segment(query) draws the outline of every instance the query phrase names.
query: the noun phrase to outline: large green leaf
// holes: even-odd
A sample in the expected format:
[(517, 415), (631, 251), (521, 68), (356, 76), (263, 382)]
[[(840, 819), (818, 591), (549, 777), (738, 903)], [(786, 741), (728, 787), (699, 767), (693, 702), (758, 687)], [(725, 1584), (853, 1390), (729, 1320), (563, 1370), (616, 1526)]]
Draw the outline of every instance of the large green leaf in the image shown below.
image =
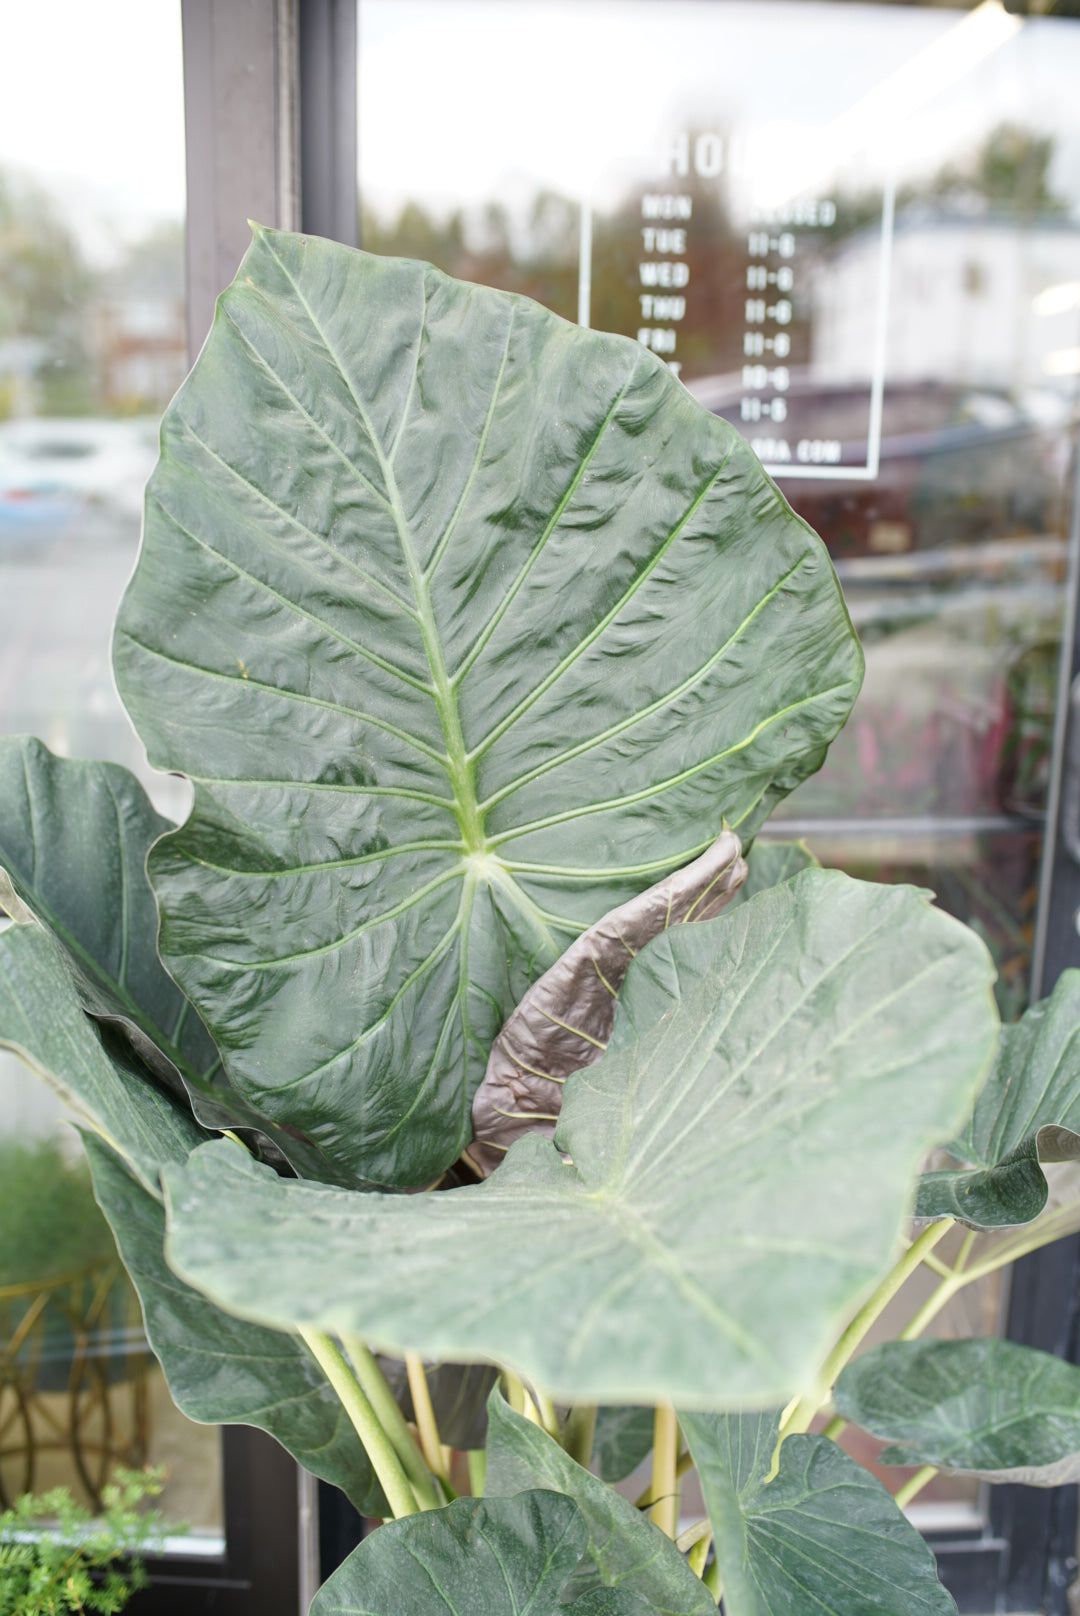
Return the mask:
[(89, 1134), (83, 1138), (93, 1174), (95, 1194), (113, 1230), (121, 1257), (140, 1297), (148, 1339), (161, 1364), (176, 1406), (193, 1421), (215, 1424), (243, 1423), (268, 1431), (309, 1471), (343, 1489), (362, 1513), (383, 1514), (388, 1509), (365, 1452), (341, 1404), (313, 1358), (295, 1335), (270, 1330), (230, 1317), (176, 1278), (163, 1260), (164, 1212), (111, 1149)]
[(158, 912), (144, 869), (151, 845), (174, 826), (155, 811), (138, 781), (119, 765), (59, 758), (32, 737), (0, 737), (0, 909), (21, 906), (34, 915), (59, 943), (84, 1008), (101, 1022), (116, 1027), (157, 1078), (189, 1099), (198, 1120), (208, 1128), (247, 1127), (260, 1131), (302, 1171), (319, 1178), (335, 1174), (310, 1145), (272, 1124), (229, 1086), (212, 1040), (191, 1005), (162, 967), (157, 951)]
[(362, 1333), (382, 1350), (506, 1363), (568, 1400), (645, 1402), (665, 1399), (712, 1407), (753, 1406), (809, 1386), (829, 1342), (896, 1250), (908, 1211), (916, 1161), (928, 1145), (950, 1134), (992, 1058), (997, 1032), (989, 959), (979, 939), (911, 890), (858, 883), (837, 872), (809, 870), (726, 916), (663, 933), (642, 951), (628, 972), (609, 1051), (599, 1063), (569, 1077), (555, 1145), (533, 1133), (515, 1143), (501, 1168), (480, 1186), (406, 1197), (355, 1193), (279, 1180), (227, 1142), (204, 1147), (170, 1177), (170, 1260), (183, 1276), (230, 1310), (268, 1322)]
[(485, 1496), (511, 1496), (535, 1487), (549, 1488), (573, 1497), (586, 1523), (589, 1562), (575, 1578), (576, 1587), (585, 1587), (591, 1578), (607, 1588), (630, 1587), (666, 1616), (714, 1616), (715, 1603), (668, 1537), (625, 1498), (577, 1464), (543, 1429), (513, 1412), (496, 1389), (489, 1398), (489, 1428)]
[(728, 1416), (679, 1414), (699, 1475), (713, 1530), (723, 1588), (725, 1616), (901, 1616), (955, 1616), (956, 1604), (938, 1580), (934, 1555), (879, 1482), (828, 1439), (818, 1436), (791, 1436), (782, 1444), (777, 1475), (768, 1481), (778, 1435), (779, 1415)]
[(709, 846), (726, 821), (750, 836), (776, 801), (819, 765), (859, 689), (862, 660), (824, 547), (791, 511), (736, 431), (698, 405), (655, 357), (634, 341), (577, 329), (524, 299), (450, 279), (422, 264), (366, 256), (326, 241), (258, 230), (195, 368), (163, 421), (161, 460), (148, 488), (144, 549), (118, 619), (114, 656), (119, 689), (154, 762), (194, 779), (193, 817), (151, 855), (165, 961), (210, 1026), (234, 1082), (257, 1108), (308, 1135), (357, 1180), (412, 1187), (435, 1177), (470, 1140), (470, 1103), (499, 1027), (533, 981), (585, 926)]
[(1080, 1480), (1080, 1369), (1051, 1355), (1013, 1342), (994, 1339), (896, 1342), (872, 1348), (845, 1369), (837, 1384), (835, 1396), (837, 1411), (882, 1439), (899, 1444), (880, 1456), (885, 1464), (931, 1464), (944, 1469), (976, 1473), (991, 1481), (1053, 1487)]
[(572, 1500), (556, 1492), (533, 1490), (514, 1498), (494, 1500), (459, 1499), (445, 1508), (389, 1523), (361, 1544), (321, 1589), (311, 1606), (310, 1616), (561, 1616), (647, 1616), (652, 1607), (631, 1593), (602, 1590), (565, 1605), (559, 1597), (585, 1551), (586, 1527)]
[(18, 895), (62, 945), (88, 1012), (117, 1023), (141, 1045), (152, 1044), (197, 1081), (218, 1063), (213, 1044), (184, 996), (164, 970), (156, 954), (157, 911), (144, 869), (151, 843), (174, 826), (154, 810), (138, 781), (119, 765), (56, 757), (34, 737), (0, 737), (0, 864)]
[(1080, 1161), (1080, 969), (1063, 971), (1050, 997), (1029, 1009), (1019, 1022), (1003, 1028), (997, 1063), (977, 1101), (967, 1129), (947, 1150), (969, 1167), (925, 1173), (919, 1184), (917, 1215), (923, 1218), (955, 1217), (978, 1229), (1023, 1224), (1035, 1219), (1045, 1208), (1049, 1189), (1039, 1162)]
[(183, 1162), (191, 1150), (208, 1139), (181, 1101), (159, 1087), (126, 1047), (108, 1028), (100, 1028), (84, 1011), (65, 949), (27, 910), (17, 910), (23, 916), (0, 932), (0, 1048), (8, 1049), (51, 1085), (82, 1118), (121, 1152), (150, 1193), (159, 1194), (159, 1171), (166, 1162)]

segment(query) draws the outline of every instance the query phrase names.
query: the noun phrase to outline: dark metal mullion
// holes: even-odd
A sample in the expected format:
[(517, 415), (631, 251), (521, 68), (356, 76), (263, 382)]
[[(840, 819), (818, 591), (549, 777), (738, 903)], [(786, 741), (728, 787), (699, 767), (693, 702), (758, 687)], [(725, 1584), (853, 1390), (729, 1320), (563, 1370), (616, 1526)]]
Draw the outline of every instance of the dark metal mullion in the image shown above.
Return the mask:
[(1080, 747), (1070, 694), (1080, 672), (1080, 425), (1074, 428), (1072, 451), (1072, 480), (1065, 615), (1055, 714), (1055, 731), (1036, 930), (1032, 966), (1031, 995), (1033, 1003), (1051, 991), (1063, 968), (1080, 963), (1080, 941), (1075, 920), (1080, 909), (1080, 868), (1068, 852), (1062, 819), (1067, 764)]
[(297, 157), (295, 38), (297, 0), (182, 0), (187, 205), (187, 289), (189, 357), (193, 362), (211, 325), (216, 297), (231, 280), (251, 238), (247, 220), (284, 229), (299, 228)]
[(299, 0), (301, 229), (354, 247), (359, 244), (357, 133), (357, 0)]
[[(1080, 675), (1080, 445), (1074, 430), (1068, 569), (1051, 780), (1030, 993), (1033, 1003), (1049, 994), (1063, 970), (1080, 965), (1080, 865), (1068, 849), (1080, 826), (1064, 824), (1065, 812), (1076, 813), (1076, 792), (1068, 788), (1080, 769), (1080, 711), (1070, 695)], [(993, 1609), (1008, 1612), (1037, 1610), (1049, 1616), (1066, 1616), (1068, 1587), (1076, 1573), (1077, 1491), (1075, 1485), (1048, 1490), (998, 1485), (991, 1490), (990, 1533), (1005, 1542)], [(1006, 1338), (1059, 1356), (1080, 1363), (1080, 1237), (1072, 1237), (1022, 1259), (1011, 1272)]]
[[(181, 0), (187, 192), (187, 292), (189, 356), (193, 361), (210, 327), (216, 298), (232, 278), (251, 237), (247, 220), (287, 229), (299, 226), (297, 136), (296, 0)], [(222, 1556), (172, 1555), (148, 1561), (152, 1585), (132, 1599), (132, 1616), (193, 1616), (210, 1608), (224, 1616), (296, 1616), (300, 1601), (297, 1478), (296, 1463), (270, 1436), (252, 1427), (227, 1427), (220, 1431), (225, 1521), (225, 1551)]]
[(203, 1608), (225, 1616), (295, 1616), (299, 1608), (299, 1546), (297, 1528), (296, 1463), (268, 1434), (250, 1427), (226, 1427), (222, 1433), (225, 1552), (222, 1557), (168, 1556), (147, 1561), (152, 1584), (133, 1598), (127, 1609), (135, 1616), (195, 1616)]

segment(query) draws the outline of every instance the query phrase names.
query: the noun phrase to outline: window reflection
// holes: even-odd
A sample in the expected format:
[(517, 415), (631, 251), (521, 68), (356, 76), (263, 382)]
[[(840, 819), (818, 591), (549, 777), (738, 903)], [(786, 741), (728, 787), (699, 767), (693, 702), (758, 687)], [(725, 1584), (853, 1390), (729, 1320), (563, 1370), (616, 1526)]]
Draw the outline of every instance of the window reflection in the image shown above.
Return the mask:
[[(183, 814), (184, 792), (149, 770), (113, 688), (109, 657), (111, 622), (138, 545), (143, 487), (156, 457), (157, 417), (186, 370), (183, 238), (184, 150), (180, 4), (146, 6), (139, 0), (103, 0), (93, 7), (60, 0), (46, 8), (8, 9), (0, 58), (0, 610), (0, 732), (37, 734), (58, 754), (112, 759), (138, 771), (164, 813)], [(168, 1520), (191, 1524), (190, 1548), (214, 1551), (222, 1536), (220, 1437), (178, 1415), (143, 1335), (138, 1305), (94, 1201), (76, 1134), (51, 1091), (10, 1057), (0, 1054), (0, 1506), (22, 1491), (63, 1485), (92, 1506), (116, 1464), (166, 1464), (170, 1479), (161, 1503)]]
[(1080, 352), (1080, 116), (1072, 88), (1080, 61), (1080, 24), (1010, 16), (991, 0), (968, 13), (925, 7), (715, 0), (709, 5), (598, 0), (569, 9), (554, 0), (504, 7), (495, 0), (360, 0), (360, 185), (365, 246), (430, 259), (454, 274), (532, 295), (564, 316), (634, 337), (666, 361), (704, 405), (741, 430), (831, 551), (868, 654), (866, 689), (823, 770), (780, 807), (771, 831), (805, 834), (830, 860), (864, 873), (906, 871), (984, 932), (1003, 971), (1002, 1008), (1014, 1013), (1025, 999), (1053, 715)]
[[(932, 6), (831, 4), (794, 0), (578, 0), (572, 8), (553, 0), (360, 0), (360, 164), (363, 246), (428, 259), (455, 275), (531, 295), (567, 318), (635, 338), (668, 364), (703, 404), (740, 430), (829, 548), (868, 658), (865, 689), (824, 768), (781, 805), (766, 834), (805, 837), (823, 862), (873, 880), (915, 882), (984, 935), (998, 964), (1001, 1011), (1011, 1018), (1026, 1005), (1053, 728), (1080, 376), (1080, 22), (1010, 16), (992, 0), (966, 12)], [(979, 1498), (975, 1483), (940, 1477), (921, 1502), (922, 1525), (964, 1524)], [(946, 1334), (989, 1333), (999, 1327), (1002, 1297), (988, 1286), (936, 1324)]]

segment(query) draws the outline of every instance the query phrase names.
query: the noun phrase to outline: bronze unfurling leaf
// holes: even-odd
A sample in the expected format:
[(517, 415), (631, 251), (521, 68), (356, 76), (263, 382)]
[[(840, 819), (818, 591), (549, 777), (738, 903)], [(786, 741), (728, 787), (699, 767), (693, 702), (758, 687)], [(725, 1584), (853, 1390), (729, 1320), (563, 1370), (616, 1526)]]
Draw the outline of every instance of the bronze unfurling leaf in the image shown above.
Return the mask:
[(671, 926), (713, 918), (731, 900), (747, 876), (738, 836), (728, 829), (703, 854), (632, 899), (610, 911), (584, 933), (530, 989), (504, 1025), (492, 1047), (485, 1076), (473, 1102), (474, 1139), (465, 1155), (484, 1176), (494, 1171), (515, 1139), (528, 1131), (553, 1135), (566, 1077), (600, 1058), (611, 1034), (618, 996), (632, 958), (654, 937)]

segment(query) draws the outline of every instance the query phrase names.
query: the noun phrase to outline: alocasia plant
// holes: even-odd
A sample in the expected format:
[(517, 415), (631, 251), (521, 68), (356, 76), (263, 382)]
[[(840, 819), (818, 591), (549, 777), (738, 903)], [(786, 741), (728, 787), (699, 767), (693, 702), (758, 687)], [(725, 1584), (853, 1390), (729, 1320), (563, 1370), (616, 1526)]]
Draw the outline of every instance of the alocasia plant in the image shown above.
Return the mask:
[[(0, 742), (0, 1039), (58, 1088), (84, 1120), (94, 1178), (177, 1404), (196, 1419), (258, 1423), (368, 1514), (394, 1518), (328, 1580), (314, 1612), (705, 1613), (723, 1593), (728, 1616), (948, 1612), (931, 1556), (891, 1495), (835, 1443), (847, 1418), (896, 1443), (895, 1461), (1048, 1482), (1080, 1470), (1072, 1369), (1013, 1346), (915, 1341), (943, 1304), (972, 1279), (1078, 1223), (1072, 1206), (1048, 1212), (1039, 1159), (1071, 1157), (1080, 1107), (1080, 998), (1070, 977), (1000, 1045), (986, 949), (916, 890), (875, 886), (816, 868), (807, 851), (754, 840), (775, 803), (818, 766), (858, 693), (862, 660), (828, 557), (733, 430), (698, 407), (657, 359), (635, 343), (574, 328), (527, 301), (313, 239), (258, 231), (196, 367), (165, 417), (139, 562), (116, 625), (116, 678), (152, 761), (193, 782), (190, 818), (169, 828), (122, 769), (56, 759), (31, 739)], [(924, 1265), (940, 1278), (900, 1341), (851, 1361), (887, 1301)], [(906, 1236), (922, 1159), (948, 1139), (957, 1166), (922, 1178), (917, 1237)], [(708, 1515), (679, 1522), (679, 1477), (696, 1466)], [(652, 1482), (637, 1506), (611, 1486), (653, 1452)], [(972, 1227), (951, 1263), (933, 1251), (959, 1217)], [(1036, 1220), (981, 1252), (976, 1229)], [(471, 1500), (447, 1454), (468, 1449)]]

